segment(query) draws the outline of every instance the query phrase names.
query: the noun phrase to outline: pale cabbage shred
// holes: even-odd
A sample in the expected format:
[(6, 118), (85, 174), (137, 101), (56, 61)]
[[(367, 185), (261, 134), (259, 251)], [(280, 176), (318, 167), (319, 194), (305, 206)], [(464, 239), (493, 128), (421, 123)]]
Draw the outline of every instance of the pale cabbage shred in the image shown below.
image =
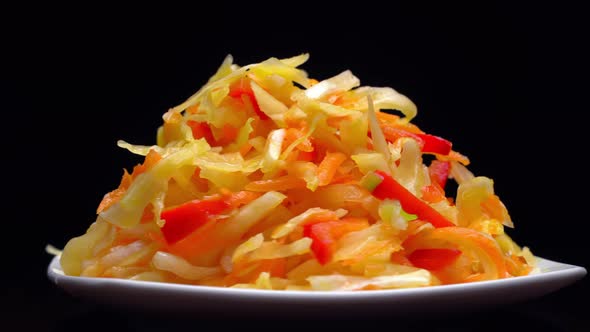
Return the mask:
[[(169, 110), (163, 117), (172, 130), (161, 127), (158, 131), (158, 146), (142, 146), (119, 141), (117, 145), (143, 157), (153, 149), (163, 158), (150, 169), (136, 178), (119, 201), (100, 213), (85, 235), (70, 240), (61, 257), (61, 265), (67, 275), (127, 277), (131, 279), (220, 285), (220, 276), (233, 270), (233, 264), (287, 257), (291, 269), (286, 278), (270, 277), (269, 273), (263, 271), (253, 283), (236, 283), (233, 287), (266, 289), (309, 290), (356, 290), (370, 288), (384, 289), (436, 285), (439, 280), (426, 270), (391, 263), (389, 256), (402, 248), (397, 233), (407, 228), (407, 219), (398, 201), (386, 200), (380, 203), (375, 223), (363, 230), (349, 233), (340, 239), (331, 263), (323, 266), (310, 256), (311, 238), (288, 239), (309, 217), (328, 210), (312, 207), (297, 214), (284, 208), (283, 214), (271, 214), (288, 197), (278, 192), (269, 192), (230, 214), (228, 226), (224, 229), (228, 238), (238, 240), (258, 223), (269, 223), (269, 230), (254, 234), (225, 248), (218, 264), (197, 259), (190, 261), (171, 252), (161, 251), (158, 245), (144, 238), (125, 245), (113, 246), (117, 229), (142, 234), (166, 225), (159, 217), (166, 204), (168, 186), (171, 181), (194, 196), (199, 193), (190, 180), (193, 170), (199, 168), (201, 177), (216, 186), (240, 191), (248, 181), (248, 175), (261, 170), (268, 179), (287, 166), (285, 160), (296, 147), (312, 136), (319, 138), (331, 147), (350, 156), (349, 167), (357, 167), (362, 174), (375, 170), (387, 171), (412, 193), (419, 196), (421, 187), (431, 184), (427, 167), (423, 165), (419, 145), (414, 139), (402, 138), (392, 144), (386, 142), (375, 113), (381, 109), (395, 109), (404, 114), (399, 123), (408, 123), (417, 113), (416, 106), (409, 99), (390, 88), (359, 87), (359, 79), (347, 71), (311, 86), (306, 73), (296, 67), (307, 61), (309, 55), (305, 54), (287, 59), (271, 58), (263, 62), (242, 67), (235, 65), (231, 56), (226, 58), (218, 70), (202, 88), (183, 103)], [(484, 218), (479, 205), (484, 198), (493, 194), (493, 182), (486, 177), (475, 177), (463, 166), (453, 161), (452, 174), (460, 184), (456, 208), (446, 201), (431, 205), (456, 224), (465, 225), (471, 220)], [(222, 105), (230, 90), (229, 86), (244, 77), (250, 78), (250, 86), (259, 107), (277, 126), (265, 137), (249, 138), (254, 118), (228, 112)], [(194, 139), (188, 121), (208, 122), (215, 137), (227, 122), (239, 128), (235, 141), (223, 148), (210, 146), (205, 139)], [(283, 145), (286, 135), (288, 117), (308, 122), (308, 132), (284, 149)], [(530, 251), (520, 249), (501, 231), (502, 248), (532, 260)], [(353, 102), (345, 107), (334, 104), (330, 97), (340, 92), (354, 96)], [(144, 211), (151, 204), (155, 216), (152, 224), (140, 224)], [(310, 191), (316, 191), (318, 182), (311, 173), (305, 180)], [(338, 131), (328, 125), (328, 119), (345, 117)], [(246, 160), (238, 151), (248, 143), (254, 148)], [(368, 129), (372, 132), (373, 151), (366, 148)], [(335, 209), (336, 216), (343, 217), (349, 212), (345, 209)], [(504, 225), (513, 226), (507, 212)], [(245, 107), (253, 108), (250, 100), (243, 99)], [(306, 89), (302, 90), (294, 86), (293, 81)], [(474, 201), (469, 198), (475, 195), (480, 198)], [(268, 215), (279, 219), (268, 221)], [(198, 106), (198, 111), (186, 111)]]

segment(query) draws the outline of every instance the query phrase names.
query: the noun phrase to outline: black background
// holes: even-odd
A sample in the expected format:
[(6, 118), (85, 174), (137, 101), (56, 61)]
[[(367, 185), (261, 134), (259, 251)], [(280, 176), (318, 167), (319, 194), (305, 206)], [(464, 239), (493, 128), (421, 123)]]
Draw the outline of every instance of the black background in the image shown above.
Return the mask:
[[(517, 228), (508, 233), (541, 257), (588, 267), (588, 167), (583, 158), (587, 151), (585, 118), (588, 90), (585, 44), (588, 38), (580, 8), (494, 5), (476, 7), (452, 6), (409, 8), (393, 5), (391, 9), (375, 5), (336, 6), (325, 14), (313, 6), (293, 7), (273, 5), (266, 14), (240, 7), (186, 12), (187, 17), (168, 15), (151, 16), (140, 14), (81, 10), (75, 15), (50, 16), (41, 11), (3, 29), (5, 59), (2, 69), (3, 116), (3, 167), (8, 189), (4, 205), (4, 255), (8, 257), (2, 267), (2, 297), (9, 306), (9, 321), (34, 326), (41, 330), (73, 330), (87, 327), (102, 328), (124, 327), (132, 331), (170, 327), (166, 317), (154, 317), (136, 313), (116, 312), (69, 296), (47, 281), (45, 271), (51, 257), (43, 252), (47, 242), (62, 248), (69, 238), (81, 234), (94, 219), (94, 211), (103, 194), (117, 186), (123, 167), (130, 168), (140, 160), (115, 146), (119, 138), (136, 144), (153, 144), (162, 114), (201, 87), (229, 52), (242, 65), (272, 57), (288, 57), (309, 51), (311, 60), (302, 67), (314, 78), (323, 79), (350, 68), (365, 85), (390, 86), (412, 98), (420, 110), (415, 121), (423, 130), (452, 140), (455, 149), (471, 157), (473, 173), (494, 178), (496, 190), (509, 209)], [(508, 327), (574, 330), (589, 322), (579, 304), (588, 294), (587, 281), (583, 280), (552, 295), (511, 306), (419, 322), (410, 320), (396, 323), (398, 328), (489, 329)]]

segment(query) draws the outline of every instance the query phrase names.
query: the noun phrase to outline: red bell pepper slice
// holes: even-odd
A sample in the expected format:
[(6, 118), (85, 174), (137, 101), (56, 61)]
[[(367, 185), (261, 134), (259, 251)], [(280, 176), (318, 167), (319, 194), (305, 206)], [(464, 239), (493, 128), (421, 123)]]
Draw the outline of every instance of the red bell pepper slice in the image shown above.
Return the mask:
[(166, 221), (161, 230), (168, 244), (172, 244), (181, 240), (205, 224), (211, 216), (221, 213), (229, 207), (229, 203), (220, 197), (203, 200), (194, 200), (163, 211), (160, 217)]
[(407, 258), (411, 262), (413, 266), (424, 269), (429, 270), (438, 270), (448, 266), (455, 262), (459, 257), (463, 253), (457, 249), (433, 248), (435, 249), (418, 249), (413, 251)]
[(191, 120), (190, 119), (187, 123), (191, 129), (194, 138), (196, 139), (205, 138), (206, 141), (210, 144), (214, 144), (215, 142), (213, 135), (209, 126), (206, 122), (199, 122)]
[(378, 170), (366, 175), (370, 177), (376, 177), (380, 182), (376, 185), (372, 191), (372, 195), (382, 200), (385, 199), (394, 199), (399, 200), (403, 209), (408, 213), (417, 215), (421, 219), (430, 222), (435, 228), (444, 227), (455, 226), (454, 224), (443, 216), (428, 204), (414, 195), (388, 174), (380, 170)]
[(259, 119), (265, 120), (270, 119), (265, 113), (261, 111), (250, 85), (250, 80), (246, 78), (243, 78), (238, 81), (230, 86), (230, 90), (228, 95), (233, 98), (241, 99), (241, 95), (246, 95), (251, 102), (254, 108), (255, 113), (261, 118)]
[(382, 126), (382, 130), (385, 137), (388, 141), (393, 142), (401, 137), (408, 137), (412, 138), (418, 142), (420, 146), (423, 153), (435, 153), (443, 155), (447, 155), (451, 152), (452, 146), (451, 142), (443, 138), (436, 136), (428, 134), (420, 133), (414, 133), (398, 128), (391, 126)]
[(429, 173), (431, 184), (422, 188), (422, 199), (430, 203), (435, 203), (446, 199), (444, 188), (446, 184), (449, 174), (450, 170), (450, 163), (446, 161), (433, 160), (429, 167)]
[(311, 249), (315, 256), (318, 262), (323, 265), (330, 261), (332, 257), (333, 252), (332, 248), (335, 240), (330, 233), (329, 228), (323, 223), (313, 224), (304, 226), (304, 231), (303, 235), (312, 239)]
[(314, 223), (309, 223), (305, 225), (303, 235), (312, 239), (311, 249), (319, 263), (323, 265), (329, 262), (332, 258), (334, 250), (334, 243), (340, 238), (347, 233), (363, 229), (369, 226), (367, 219), (357, 218), (343, 218), (345, 219)]
[(433, 160), (429, 167), (429, 174), (431, 181), (437, 183), (440, 187), (444, 189), (450, 172), (450, 162), (446, 161)]
[(436, 136), (428, 134), (413, 134), (421, 138), (424, 144), (422, 147), (422, 152), (427, 153), (435, 153), (443, 155), (447, 155), (451, 152), (452, 146), (451, 142), (443, 138)]

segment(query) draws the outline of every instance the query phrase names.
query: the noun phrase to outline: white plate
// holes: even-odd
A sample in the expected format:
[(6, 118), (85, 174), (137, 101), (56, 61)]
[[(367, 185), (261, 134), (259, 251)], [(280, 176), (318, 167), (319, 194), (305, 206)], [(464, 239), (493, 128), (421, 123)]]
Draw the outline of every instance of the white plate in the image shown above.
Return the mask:
[(586, 268), (539, 258), (538, 265), (540, 273), (528, 276), (499, 280), (420, 288), (353, 292), (322, 292), (276, 291), (226, 288), (135, 281), (119, 279), (78, 277), (64, 276), (57, 257), (52, 260), (48, 268), (48, 277), (57, 285), (73, 295), (110, 305), (121, 306), (134, 309), (154, 309), (160, 312), (209, 312), (214, 313), (276, 315), (312, 315), (322, 312), (324, 316), (328, 307), (331, 313), (345, 314), (349, 313), (362, 314), (371, 313), (402, 314), (464, 310), (515, 302), (542, 296), (573, 283), (586, 275)]

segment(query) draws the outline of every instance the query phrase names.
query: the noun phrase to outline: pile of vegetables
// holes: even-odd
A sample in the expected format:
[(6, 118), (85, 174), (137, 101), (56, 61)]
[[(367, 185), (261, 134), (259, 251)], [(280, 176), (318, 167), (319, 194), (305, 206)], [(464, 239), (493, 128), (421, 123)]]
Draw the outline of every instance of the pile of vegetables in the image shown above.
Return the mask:
[[(118, 187), (105, 195), (97, 210), (97, 218), (84, 235), (69, 240), (59, 260), (65, 274), (75, 276), (117, 278), (214, 286), (283, 290), (362, 290), (428, 286), (489, 280), (527, 275), (534, 270), (534, 257), (527, 248), (519, 248), (503, 230), (513, 225), (507, 209), (495, 194), (491, 178), (475, 176), (467, 169), (469, 159), (452, 149), (451, 141), (424, 132), (411, 122), (418, 110), (411, 100), (391, 88), (360, 87), (360, 80), (349, 71), (318, 82), (298, 67), (309, 58), (306, 54), (287, 59), (271, 59), (239, 68), (229, 55), (208, 82), (184, 103), (167, 111), (157, 132), (157, 145), (144, 146), (118, 141), (118, 145), (145, 159), (130, 172), (125, 171)], [(446, 188), (449, 178), (458, 183), (456, 198), (447, 197)]]

